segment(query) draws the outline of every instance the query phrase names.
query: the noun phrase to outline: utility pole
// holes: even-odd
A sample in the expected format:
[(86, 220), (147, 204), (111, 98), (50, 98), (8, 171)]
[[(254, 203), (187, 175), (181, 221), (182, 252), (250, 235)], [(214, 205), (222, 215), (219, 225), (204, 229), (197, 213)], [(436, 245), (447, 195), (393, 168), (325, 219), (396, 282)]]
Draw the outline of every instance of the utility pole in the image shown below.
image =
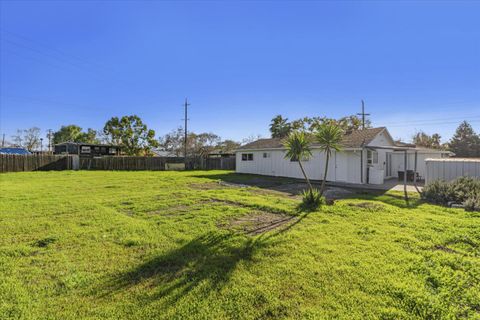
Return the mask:
[(186, 165), (187, 157), (187, 146), (188, 132), (187, 128), (188, 124), (188, 106), (190, 105), (188, 102), (187, 98), (185, 99), (184, 108), (185, 115), (184, 122), (185, 120), (184, 131), (185, 136), (184, 139), (184, 157), (185, 163)]
[(2, 143), (2, 147), (6, 146), (5, 145), (5, 133), (3, 133)]
[(52, 129), (48, 129), (47, 132), (47, 137), (49, 142), (48, 143), (48, 151), (52, 151), (52, 147), (51, 142), (53, 134), (53, 133)]
[(370, 115), (369, 113), (365, 113), (364, 108), (364, 101), (363, 99), (361, 100), (362, 104), (362, 111), (361, 113), (357, 113), (357, 115), (361, 115), (362, 117), (362, 129), (365, 129), (365, 117)]

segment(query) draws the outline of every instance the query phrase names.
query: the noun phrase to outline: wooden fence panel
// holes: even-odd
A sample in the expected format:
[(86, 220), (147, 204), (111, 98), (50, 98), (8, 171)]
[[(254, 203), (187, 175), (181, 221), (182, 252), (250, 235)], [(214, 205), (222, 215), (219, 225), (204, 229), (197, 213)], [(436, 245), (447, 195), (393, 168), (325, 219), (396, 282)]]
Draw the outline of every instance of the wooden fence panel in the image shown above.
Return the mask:
[(64, 170), (71, 169), (71, 158), (66, 156), (42, 155), (5, 155), (1, 154), (0, 157), (0, 172), (11, 172), (34, 171)]
[[(184, 163), (184, 157), (127, 157), (110, 156), (99, 158), (79, 158), (79, 170), (129, 170), (133, 171), (146, 170), (162, 171), (166, 169), (166, 163)], [(69, 170), (73, 169), (73, 161), (72, 156), (58, 155), (0, 155), (0, 172), (11, 172), (45, 170)], [(199, 169), (204, 170), (235, 170), (235, 157), (230, 158), (188, 158), (184, 169), (189, 170)]]
[[(112, 157), (90, 158), (80, 158), (80, 170), (118, 170), (135, 171), (144, 170), (161, 171), (165, 170), (165, 163), (184, 163), (184, 157), (140, 157), (130, 156), (122, 157), (110, 156)], [(195, 159), (188, 159), (187, 162), (186, 169), (191, 169), (195, 168)]]
[(204, 164), (202, 169), (209, 170), (235, 170), (235, 157), (232, 157), (228, 158), (208, 158), (202, 163)]

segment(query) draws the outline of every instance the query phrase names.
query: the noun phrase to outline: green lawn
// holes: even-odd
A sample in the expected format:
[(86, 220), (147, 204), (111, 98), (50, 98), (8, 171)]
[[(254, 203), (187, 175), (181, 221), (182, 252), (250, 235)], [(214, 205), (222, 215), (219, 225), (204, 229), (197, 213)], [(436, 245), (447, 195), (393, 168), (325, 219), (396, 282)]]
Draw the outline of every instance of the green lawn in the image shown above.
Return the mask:
[[(78, 319), (82, 318), (139, 319), (272, 319), (281, 318), (332, 319), (434, 319), (459, 318), (480, 319), (480, 214), (425, 204), (415, 200), (406, 208), (400, 194), (358, 195), (308, 214), (297, 212), (298, 199), (266, 188), (226, 186), (218, 183), (218, 179), (246, 181), (253, 178), (220, 171), (162, 172), (65, 172), (2, 173), (0, 182), (0, 319)], [(272, 217), (299, 216), (279, 228), (263, 233), (248, 233), (252, 226), (240, 224), (253, 214)]]

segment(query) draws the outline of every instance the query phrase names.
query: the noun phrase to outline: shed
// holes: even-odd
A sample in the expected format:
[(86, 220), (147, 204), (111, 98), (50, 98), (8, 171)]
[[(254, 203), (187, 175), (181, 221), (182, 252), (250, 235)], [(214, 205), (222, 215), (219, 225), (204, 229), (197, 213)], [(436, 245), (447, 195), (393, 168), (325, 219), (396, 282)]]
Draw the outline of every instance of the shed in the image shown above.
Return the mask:
[(121, 146), (115, 145), (98, 144), (94, 144), (71, 142), (66, 142), (64, 143), (56, 144), (54, 147), (54, 154), (65, 154), (78, 155), (81, 157), (93, 157), (112, 156), (121, 155)]

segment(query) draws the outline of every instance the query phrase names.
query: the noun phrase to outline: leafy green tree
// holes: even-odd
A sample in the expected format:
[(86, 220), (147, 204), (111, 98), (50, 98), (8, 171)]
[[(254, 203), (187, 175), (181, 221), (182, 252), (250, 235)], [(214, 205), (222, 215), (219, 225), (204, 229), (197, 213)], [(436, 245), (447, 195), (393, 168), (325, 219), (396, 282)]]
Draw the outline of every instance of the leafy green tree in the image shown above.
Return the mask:
[(112, 143), (116, 144), (120, 144), (123, 146), (123, 150), (126, 154), (131, 155), (151, 154), (151, 149), (159, 146), (159, 142), (155, 138), (155, 130), (149, 129), (137, 115), (131, 115), (129, 116), (124, 116), (121, 118), (113, 117), (108, 121), (106, 123), (103, 130), (105, 135), (107, 135)]
[(449, 143), (449, 147), (451, 151), (455, 153), (459, 157), (480, 157), (480, 138), (475, 132), (472, 127), (467, 121), (463, 121), (456, 130), (456, 131)]
[(323, 195), (327, 178), (329, 159), (333, 150), (337, 152), (341, 150), (341, 142), (344, 134), (342, 129), (338, 126), (332, 123), (326, 123), (321, 125), (315, 135), (317, 141), (321, 149), (326, 155), (325, 169), (320, 191), (320, 195)]
[[(278, 115), (271, 120), (270, 129), (272, 138), (282, 138), (287, 136), (292, 131), (296, 130), (305, 131), (310, 133), (314, 133), (324, 124), (333, 124), (339, 127), (347, 134), (348, 134), (356, 130), (362, 129), (362, 120), (356, 115), (347, 116), (337, 119), (315, 116), (317, 117), (305, 117), (289, 122), (288, 118), (284, 118), (280, 115)], [(371, 122), (367, 119), (365, 123), (365, 128), (371, 128)]]
[(441, 137), (440, 135), (436, 133), (431, 135), (429, 135), (422, 131), (419, 131), (413, 136), (412, 141), (416, 146), (435, 149), (440, 149), (442, 148), (441, 141)]
[(274, 138), (283, 138), (289, 135), (289, 134), (292, 130), (290, 122), (289, 124), (287, 118), (284, 118), (280, 115), (275, 116), (271, 121), (270, 127), (271, 137)]
[(309, 188), (310, 194), (313, 194), (313, 188), (309, 179), (304, 169), (302, 164), (302, 160), (308, 160), (312, 155), (310, 147), (310, 140), (305, 132), (301, 131), (292, 131), (288, 136), (284, 142), (284, 146), (287, 150), (284, 158), (297, 161), (307, 184)]
[(97, 137), (97, 131), (90, 128), (88, 128), (87, 132), (83, 132), (81, 127), (76, 125), (66, 125), (68, 126), (63, 126), (57, 131), (53, 133), (53, 144), (56, 144), (66, 142), (76, 142), (89, 143), (94, 144), (99, 143), (99, 139)]
[(57, 144), (65, 142), (80, 142), (82, 134), (82, 128), (76, 125), (67, 125), (65, 126), (61, 126), (61, 128), (53, 134), (53, 144)]
[(80, 137), (81, 142), (93, 144), (97, 144), (101, 142), (97, 136), (97, 131), (93, 129), (89, 128), (88, 127), (87, 132), (82, 132), (81, 136)]
[(218, 143), (216, 147), (221, 150), (222, 153), (233, 153), (234, 151), (235, 150), (240, 147), (241, 144), (240, 143), (233, 140), (231, 140), (227, 139)]

